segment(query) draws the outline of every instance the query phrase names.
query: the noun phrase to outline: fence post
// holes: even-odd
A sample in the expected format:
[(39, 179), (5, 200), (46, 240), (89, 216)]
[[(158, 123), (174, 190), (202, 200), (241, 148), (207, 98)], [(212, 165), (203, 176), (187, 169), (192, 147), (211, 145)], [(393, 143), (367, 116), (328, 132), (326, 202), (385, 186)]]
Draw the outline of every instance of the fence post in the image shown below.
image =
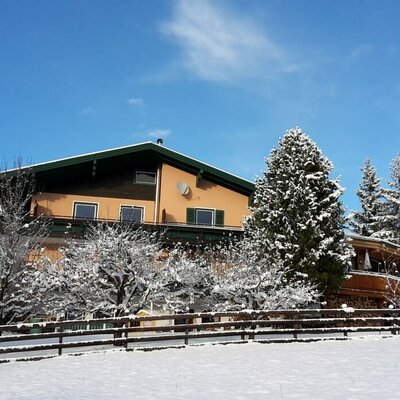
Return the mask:
[[(185, 330), (185, 336), (186, 336), (184, 340), (184, 344), (187, 345), (188, 345), (189, 340), (188, 336), (189, 334), (189, 330), (188, 326), (187, 326)], [(190, 321), (190, 319), (186, 319), (185, 324), (186, 322), (186, 325), (189, 325)]]
[(344, 337), (347, 337), (348, 336), (348, 332), (346, 331), (342, 332), (344, 333)]
[(129, 333), (128, 331), (129, 323), (128, 321), (125, 325), (124, 323), (124, 328), (126, 328), (125, 335), (125, 349), (128, 349), (128, 337)]
[(59, 329), (59, 344), (60, 346), (58, 348), (58, 355), (61, 356), (62, 354), (62, 348), (61, 346), (63, 342), (63, 326), (60, 326)]
[[(249, 340), (254, 340), (255, 338), (255, 334), (256, 333), (252, 332), (249, 335)], [(256, 328), (256, 324), (252, 323), (251, 323), (249, 327), (251, 331), (252, 329), (252, 331), (255, 330)]]
[[(245, 335), (242, 331), (241, 336), (241, 340), (244, 341), (245, 339)], [(245, 325), (240, 325), (240, 328), (243, 332), (245, 328)]]

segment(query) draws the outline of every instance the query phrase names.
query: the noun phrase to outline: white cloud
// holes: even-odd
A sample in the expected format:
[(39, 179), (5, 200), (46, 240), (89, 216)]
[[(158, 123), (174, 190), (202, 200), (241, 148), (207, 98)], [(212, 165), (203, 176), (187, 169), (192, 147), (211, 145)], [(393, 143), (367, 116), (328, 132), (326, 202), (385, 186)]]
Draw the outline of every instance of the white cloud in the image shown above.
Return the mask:
[(171, 130), (167, 129), (155, 129), (147, 132), (147, 136), (153, 138), (164, 138), (170, 135), (171, 134)]
[(258, 79), (278, 70), (283, 72), (285, 57), (283, 50), (276, 45), (256, 23), (231, 10), (225, 8), (217, 7), (215, 3), (208, 0), (196, 0), (188, 1), (180, 0), (175, 3), (173, 16), (171, 20), (162, 24), (161, 32), (174, 40), (179, 44), (182, 54), (181, 62), (184, 68), (197, 77), (204, 80), (228, 82), (236, 82), (246, 79)]
[(135, 106), (143, 106), (144, 104), (144, 100), (141, 98), (130, 98), (127, 100), (128, 104)]
[(96, 114), (96, 110), (91, 107), (86, 107), (82, 109), (81, 109), (79, 113), (81, 115), (87, 116), (88, 115), (92, 115)]
[(352, 60), (356, 60), (364, 57), (370, 54), (373, 50), (374, 49), (372, 45), (368, 44), (361, 44), (352, 49), (351, 54), (350, 52), (349, 59)]

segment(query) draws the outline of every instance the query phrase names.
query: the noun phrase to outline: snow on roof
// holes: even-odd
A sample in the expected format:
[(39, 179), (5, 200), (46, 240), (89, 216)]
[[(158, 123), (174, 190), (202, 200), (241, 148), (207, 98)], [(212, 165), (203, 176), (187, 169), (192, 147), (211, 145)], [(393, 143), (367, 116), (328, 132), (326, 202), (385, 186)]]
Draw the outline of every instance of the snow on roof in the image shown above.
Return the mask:
[[(123, 150), (127, 150), (131, 149), (133, 150), (138, 147), (146, 145), (151, 146), (155, 149), (159, 148), (171, 153), (177, 156), (186, 158), (188, 161), (192, 161), (200, 164), (211, 169), (213, 169), (229, 176), (243, 181), (249, 184), (253, 185), (254, 184), (251, 180), (246, 179), (227, 171), (204, 162), (197, 159), (164, 146), (156, 144), (151, 141), (147, 141), (131, 145), (124, 146), (108, 149), (86, 153), (68, 157), (66, 157), (49, 161), (32, 164), (28, 166), (23, 167), (22, 169), (33, 168), (50, 165), (55, 163), (78, 160), (84, 157), (96, 156), (101, 155), (106, 153), (117, 152)], [(15, 168), (7, 171), (9, 172), (17, 170), (19, 168)]]
[(368, 236), (364, 236), (357, 234), (354, 233), (346, 235), (351, 239), (355, 239), (367, 241), (370, 241), (383, 244), (384, 245), (386, 245), (397, 248), (400, 250), (400, 245), (397, 244), (380, 238)]
[[(81, 154), (68, 157), (65, 157), (48, 161), (37, 163), (22, 167), (22, 169), (28, 168), (32, 168), (45, 165), (63, 161), (72, 160), (83, 157), (101, 154), (108, 152), (131, 148), (142, 145), (152, 143), (151, 141), (146, 141), (148, 142), (143, 142), (132, 145), (129, 145), (102, 150), (86, 153)], [(9, 171), (13, 171), (18, 169), (20, 168), (15, 168), (8, 170)]]

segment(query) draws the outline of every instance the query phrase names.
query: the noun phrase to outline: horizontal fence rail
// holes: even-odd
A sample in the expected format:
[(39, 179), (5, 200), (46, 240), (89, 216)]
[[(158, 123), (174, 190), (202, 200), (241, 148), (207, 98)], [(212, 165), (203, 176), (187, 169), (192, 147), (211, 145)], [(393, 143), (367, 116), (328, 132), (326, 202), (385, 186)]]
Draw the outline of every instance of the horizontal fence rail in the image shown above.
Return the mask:
[[(169, 341), (179, 342), (186, 345), (195, 340), (231, 338), (235, 341), (257, 340), (261, 342), (303, 341), (307, 340), (311, 341), (323, 339), (329, 334), (340, 334), (342, 339), (348, 337), (349, 333), (386, 333), (392, 335), (400, 334), (400, 309), (348, 309), (309, 309), (198, 313), (151, 316), (127, 316), (116, 318), (88, 319), (11, 324), (0, 326), (0, 363), (9, 361), (4, 355), (15, 353), (21, 354), (54, 350), (52, 354), (39, 354), (36, 358), (46, 358), (62, 354), (64, 349), (83, 348), (102, 346), (119, 346), (128, 350), (130, 344), (137, 345)], [(215, 323), (215, 319), (226, 319)], [(29, 333), (33, 330), (41, 333)], [(76, 338), (72, 341), (65, 341), (72, 338)], [(204, 318), (208, 322), (201, 322)]]

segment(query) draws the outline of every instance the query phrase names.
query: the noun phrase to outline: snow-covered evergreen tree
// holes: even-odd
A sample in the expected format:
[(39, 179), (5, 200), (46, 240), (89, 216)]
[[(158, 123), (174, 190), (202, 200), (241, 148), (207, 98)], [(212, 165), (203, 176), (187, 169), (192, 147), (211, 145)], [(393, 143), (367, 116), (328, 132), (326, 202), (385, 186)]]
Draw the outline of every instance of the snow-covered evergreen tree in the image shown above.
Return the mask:
[(248, 238), (238, 241), (232, 241), (227, 247), (223, 244), (218, 247), (218, 251), (214, 254), (215, 260), (213, 265), (216, 279), (216, 284), (212, 292), (215, 303), (214, 307), (219, 310), (239, 311), (244, 309), (263, 310), (285, 309), (304, 305), (318, 299), (318, 291), (308, 280), (306, 275), (299, 272), (290, 273), (289, 269), (279, 256), (277, 248), (263, 249), (267, 251), (260, 252), (255, 242)]
[(390, 169), (390, 175), (391, 179), (389, 182), (389, 188), (381, 190), (384, 198), (385, 198), (384, 211), (383, 215), (381, 219), (382, 225), (382, 229), (375, 235), (378, 236), (394, 243), (400, 244), (400, 155), (398, 155), (392, 161)]
[(353, 211), (349, 221), (352, 231), (363, 236), (370, 236), (379, 231), (383, 204), (381, 200), (382, 196), (382, 193), (380, 185), (380, 180), (377, 176), (376, 170), (369, 159), (367, 159), (362, 169), (362, 179), (360, 183), (359, 188), (356, 192), (360, 202), (362, 210), (360, 211)]
[(64, 310), (74, 317), (83, 315), (87, 312), (100, 312), (105, 315), (118, 316), (136, 312), (150, 303), (152, 297), (157, 291), (160, 280), (159, 278), (160, 270), (157, 259), (157, 255), (160, 250), (160, 244), (155, 234), (128, 224), (110, 223), (88, 225), (85, 241), (81, 243), (72, 243), (63, 250), (63, 256), (48, 272), (44, 271), (48, 283), (47, 290), (44, 291), (42, 301), (44, 309), (49, 312), (57, 313)]
[(351, 251), (344, 234), (343, 225), (343, 209), (339, 198), (343, 191), (337, 180), (330, 180), (329, 175), (333, 167), (331, 163), (312, 140), (298, 128), (287, 131), (281, 140), (278, 147), (273, 149), (266, 162), (267, 168), (262, 177), (257, 179), (252, 214), (245, 224), (245, 236), (257, 245), (258, 251), (267, 253), (272, 249), (276, 249), (280, 260), (289, 275), (298, 272), (307, 274), (311, 282), (319, 285), (320, 290), (339, 287), (345, 271), (351, 265), (350, 261)]
[(35, 262), (42, 246), (43, 240), (47, 234), (47, 224), (41, 217), (33, 218), (29, 216), (30, 199), (33, 192), (30, 171), (26, 169), (18, 168), (12, 171), (0, 173), (0, 325), (14, 319), (24, 318), (31, 313), (35, 305), (35, 294), (32, 288), (32, 276), (34, 269), (31, 265)]

